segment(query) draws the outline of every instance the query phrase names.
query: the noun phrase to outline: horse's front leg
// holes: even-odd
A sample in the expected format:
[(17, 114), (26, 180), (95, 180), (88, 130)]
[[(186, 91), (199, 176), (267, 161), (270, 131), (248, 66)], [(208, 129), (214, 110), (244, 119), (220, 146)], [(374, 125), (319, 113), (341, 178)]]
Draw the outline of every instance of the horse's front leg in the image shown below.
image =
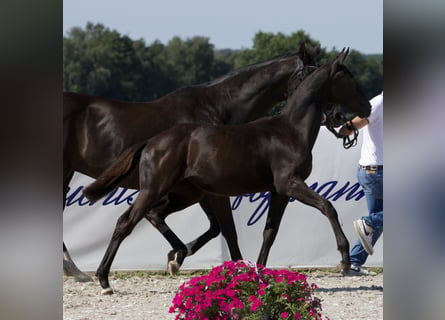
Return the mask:
[(191, 254), (192, 254), (213, 238), (217, 236), (220, 231), (226, 240), (232, 260), (235, 261), (242, 259), (242, 255), (239, 247), (235, 224), (234, 222), (229, 198), (219, 196), (207, 195), (200, 200), (200, 204), (207, 216), (210, 222), (210, 226), (209, 230), (196, 240), (186, 245)]
[(274, 192), (271, 196), (271, 200), (270, 205), (268, 212), (267, 219), (263, 233), (263, 242), (257, 261), (258, 264), (265, 266), (269, 255), (270, 249), (275, 239), (283, 216), (285, 209), (289, 202), (289, 197), (285, 196), (278, 195)]
[[(178, 193), (178, 189), (168, 195), (169, 203), (164, 212), (156, 214), (158, 218), (161, 216), (166, 217), (172, 213), (183, 209), (199, 201), (199, 203), (206, 214), (210, 224), (209, 229), (195, 239), (186, 244), (186, 248), (187, 256), (191, 256), (212, 239), (219, 235), (221, 231), (227, 242), (232, 260), (236, 261), (242, 258), (241, 252), (239, 248), (235, 226), (233, 219), (229, 198), (206, 195), (191, 185), (191, 188), (185, 192), (181, 185), (181, 193)], [(174, 268), (169, 272), (177, 271), (178, 266), (177, 257), (183, 256), (183, 247), (172, 237), (170, 243), (174, 243), (174, 249), (169, 252), (168, 257), (168, 265)]]
[[(158, 229), (169, 230), (165, 223), (164, 219), (170, 214), (184, 209), (198, 202), (204, 195), (201, 190), (186, 182), (183, 182), (173, 190), (175, 191), (168, 194), (168, 204), (162, 212), (149, 212), (146, 216), (147, 220), (154, 225), (158, 225)], [(214, 218), (208, 215), (210, 222), (210, 228), (204, 233), (196, 239), (185, 245), (186, 248), (184, 253), (184, 244), (172, 233), (166, 233), (165, 236), (173, 248), (168, 254), (168, 264), (170, 273), (176, 273), (183, 261), (185, 256), (189, 256), (193, 254), (201, 247), (210, 240), (217, 236), (220, 232), (218, 224)]]
[(340, 252), (342, 257), (341, 263), (344, 271), (349, 273), (350, 266), (349, 243), (342, 229), (338, 219), (338, 215), (335, 209), (330, 202), (322, 197), (307, 186), (302, 180), (296, 178), (291, 181), (287, 191), (288, 195), (305, 204), (318, 209), (328, 218), (334, 232), (337, 244), (337, 247)]

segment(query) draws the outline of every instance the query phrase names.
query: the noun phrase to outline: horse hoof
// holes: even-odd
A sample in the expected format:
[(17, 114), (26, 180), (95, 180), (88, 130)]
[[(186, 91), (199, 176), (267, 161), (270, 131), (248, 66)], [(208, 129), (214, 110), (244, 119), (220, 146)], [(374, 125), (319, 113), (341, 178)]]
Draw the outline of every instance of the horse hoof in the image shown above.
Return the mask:
[(76, 282), (91, 282), (93, 281), (92, 277), (89, 276), (89, 275), (82, 273), (81, 274), (75, 275), (74, 276)]
[(104, 295), (112, 295), (114, 293), (112, 289), (109, 287), (108, 288), (102, 289), (101, 294)]
[(339, 267), (341, 268), (342, 272), (347, 273), (349, 273), (350, 269), (350, 263), (345, 263), (342, 261), (341, 263), (340, 261)]
[(178, 273), (179, 272), (180, 266), (176, 261), (173, 260), (168, 262), (168, 270), (171, 276), (172, 276)]
[(76, 282), (92, 282), (93, 278), (79, 270), (75, 264), (72, 261), (63, 259), (63, 269), (64, 275), (68, 276), (72, 276)]

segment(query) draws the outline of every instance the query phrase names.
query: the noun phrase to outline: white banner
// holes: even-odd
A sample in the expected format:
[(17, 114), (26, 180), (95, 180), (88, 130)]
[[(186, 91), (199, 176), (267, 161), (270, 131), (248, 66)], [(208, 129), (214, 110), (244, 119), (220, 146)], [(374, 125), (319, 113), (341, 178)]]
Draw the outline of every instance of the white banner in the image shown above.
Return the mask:
[[(128, 207), (137, 195), (137, 191), (121, 188), (92, 205), (82, 196), (82, 188), (94, 180), (76, 173), (70, 185), (64, 217), (64, 240), (73, 259), (80, 269), (86, 271), (96, 270), (105, 252), (118, 218)], [(342, 147), (342, 143), (322, 126), (316, 145), (313, 151), (313, 170), (306, 183), (319, 194), (330, 200), (338, 212), (340, 221), (352, 248), (358, 239), (351, 222), (367, 214), (366, 202), (363, 192), (356, 179), (356, 171), (360, 154), (361, 134), (357, 146), (346, 150)], [(291, 200), (286, 210), (276, 239), (272, 247), (267, 263), (268, 267), (335, 267), (342, 258), (336, 248), (336, 243), (333, 231), (327, 218), (316, 209)], [(123, 242), (112, 265), (112, 270), (166, 270), (167, 254), (171, 249), (170, 245), (145, 218)], [(262, 242), (262, 233), (265, 223), (268, 206), (268, 192), (246, 196), (232, 197), (231, 201), (240, 247), (244, 259), (256, 261)], [(185, 244), (208, 230), (209, 222), (198, 204), (167, 217), (166, 222)], [(192, 256), (185, 259), (182, 269), (207, 269), (231, 258), (224, 238), (220, 235), (208, 243)], [(366, 266), (383, 266), (383, 235), (375, 245), (375, 252), (366, 262)]]

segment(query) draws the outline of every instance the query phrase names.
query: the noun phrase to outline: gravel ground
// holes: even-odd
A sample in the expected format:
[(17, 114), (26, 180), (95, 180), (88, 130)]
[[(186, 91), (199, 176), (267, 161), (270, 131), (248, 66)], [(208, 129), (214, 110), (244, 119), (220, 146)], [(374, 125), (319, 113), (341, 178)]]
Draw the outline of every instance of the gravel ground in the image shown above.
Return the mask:
[[(193, 276), (189, 273), (183, 272), (173, 277), (152, 273), (137, 273), (117, 273), (110, 274), (110, 284), (116, 293), (108, 296), (101, 295), (101, 289), (97, 281), (85, 283), (77, 283), (70, 277), (64, 277), (63, 300), (64, 319), (69, 320), (123, 319), (142, 320), (173, 320), (176, 315), (168, 313), (173, 298), (182, 281), (187, 281)], [(322, 299), (322, 315), (327, 317), (331, 320), (383, 320), (383, 272), (375, 276), (361, 277), (344, 277), (337, 273), (324, 271), (312, 271), (307, 274), (309, 283), (315, 283), (320, 289), (315, 295)]]

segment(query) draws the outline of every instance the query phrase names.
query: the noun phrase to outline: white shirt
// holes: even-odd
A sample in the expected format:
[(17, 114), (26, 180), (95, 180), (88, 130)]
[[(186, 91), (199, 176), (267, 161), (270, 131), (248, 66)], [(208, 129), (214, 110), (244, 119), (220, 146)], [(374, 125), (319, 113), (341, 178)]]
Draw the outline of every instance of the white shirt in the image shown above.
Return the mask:
[(382, 93), (376, 96), (370, 100), (371, 107), (371, 111), (370, 115), (367, 119), (369, 123), (363, 129), (363, 140), (361, 150), (361, 156), (359, 162), (360, 165), (383, 165), (383, 90)]

